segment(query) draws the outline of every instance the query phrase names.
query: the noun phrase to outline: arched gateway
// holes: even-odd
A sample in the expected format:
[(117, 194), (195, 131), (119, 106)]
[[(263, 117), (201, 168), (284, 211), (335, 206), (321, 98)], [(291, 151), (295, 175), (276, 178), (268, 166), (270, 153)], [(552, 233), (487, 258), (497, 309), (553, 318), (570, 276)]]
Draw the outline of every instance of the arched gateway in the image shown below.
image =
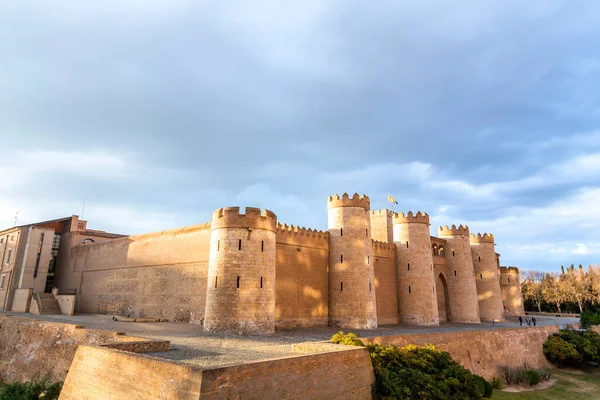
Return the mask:
[(439, 317), (439, 322), (447, 322), (450, 318), (451, 314), (449, 306), (448, 291), (447, 283), (445, 278), (441, 272), (436, 279), (436, 287), (437, 301)]

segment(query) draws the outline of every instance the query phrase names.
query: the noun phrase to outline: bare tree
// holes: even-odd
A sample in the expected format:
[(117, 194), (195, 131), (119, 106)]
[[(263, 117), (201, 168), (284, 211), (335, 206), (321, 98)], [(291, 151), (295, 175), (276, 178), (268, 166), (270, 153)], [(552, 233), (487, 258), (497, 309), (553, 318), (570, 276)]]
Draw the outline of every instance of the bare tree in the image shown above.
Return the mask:
[(565, 282), (566, 279), (563, 278), (564, 274), (560, 274), (556, 273), (551, 274), (547, 273), (544, 278), (542, 285), (542, 290), (544, 298), (547, 302), (555, 304), (559, 313), (562, 313), (561, 307), (568, 299), (569, 296)]
[(532, 301), (536, 306), (539, 312), (541, 312), (541, 305), (544, 300), (544, 294), (542, 288), (542, 283), (545, 275), (543, 272), (535, 271), (528, 271), (524, 274), (524, 278), (522, 282), (522, 292), (524, 298)]

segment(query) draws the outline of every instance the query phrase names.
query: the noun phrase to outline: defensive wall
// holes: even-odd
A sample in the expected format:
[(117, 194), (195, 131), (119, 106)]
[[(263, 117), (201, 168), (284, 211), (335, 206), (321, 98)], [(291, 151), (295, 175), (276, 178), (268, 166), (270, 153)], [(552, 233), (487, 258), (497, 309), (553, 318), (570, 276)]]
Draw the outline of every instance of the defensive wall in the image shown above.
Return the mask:
[[(246, 364), (200, 368), (149, 356), (90, 346), (81, 346), (77, 352), (59, 399), (126, 399), (139, 400), (151, 398), (188, 399), (306, 399), (370, 399), (374, 376), (369, 355), (366, 349), (337, 345), (335, 350), (330, 348), (326, 353), (301, 355)], [(303, 349), (310, 352), (310, 344), (304, 344)]]
[(64, 380), (66, 376), (78, 346), (89, 344), (115, 346), (139, 352), (164, 350), (168, 349), (169, 343), (128, 336), (113, 332), (85, 329), (78, 325), (49, 322), (27, 318), (21, 318), (5, 314), (0, 314), (0, 381), (9, 382), (16, 380), (28, 380), (40, 378), (48, 372), (52, 380)]
[(204, 315), (206, 295), (206, 281), (209, 255), (210, 233), (210, 223), (199, 225), (136, 236), (127, 237), (90, 245), (79, 245), (73, 248), (69, 270), (62, 273), (80, 281), (63, 282), (63, 288), (79, 288), (76, 312), (97, 313), (162, 318), (172, 321), (200, 323)]
[[(370, 210), (369, 196), (345, 193), (328, 197), (328, 231), (322, 231), (279, 223), (273, 212), (256, 208), (225, 207), (215, 211), (209, 223), (129, 237), (99, 235), (97, 242), (82, 245), (81, 237), (90, 230), (65, 233), (61, 237), (60, 265), (56, 272), (55, 286), (66, 293), (77, 292), (75, 311), (167, 320), (200, 324), (208, 331), (237, 333), (270, 334), (277, 328), (311, 327), (332, 325), (352, 329), (374, 329), (380, 324), (438, 325), (440, 321), (477, 323), (483, 320), (503, 320), (505, 313), (518, 314), (522, 308), (517, 268), (497, 271), (498, 260), (492, 235), (470, 235), (467, 226), (440, 227), (438, 238), (430, 236), (429, 216), (425, 213), (396, 213), (390, 210)], [(16, 293), (18, 310), (27, 306), (27, 297)]]
[(543, 353), (543, 344), (549, 336), (559, 330), (559, 326), (544, 326), (540, 327), (514, 328), (505, 328), (489, 330), (479, 330), (455, 332), (445, 332), (426, 334), (414, 334), (395, 336), (381, 336), (370, 338), (360, 338), (365, 344), (378, 343), (382, 345), (394, 345), (402, 347), (412, 344), (420, 345), (431, 344), (441, 350), (449, 352), (453, 359), (465, 367), (489, 380), (493, 377), (501, 375), (499, 367), (503, 366), (516, 367), (521, 367), (525, 364), (532, 368), (551, 367)]

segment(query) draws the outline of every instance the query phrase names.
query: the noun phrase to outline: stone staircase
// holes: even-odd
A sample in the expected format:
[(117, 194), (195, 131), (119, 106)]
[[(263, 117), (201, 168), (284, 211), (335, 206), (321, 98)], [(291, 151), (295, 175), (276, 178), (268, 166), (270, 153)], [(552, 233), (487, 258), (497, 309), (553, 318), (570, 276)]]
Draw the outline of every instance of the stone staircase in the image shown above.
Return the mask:
[(52, 293), (35, 293), (33, 296), (37, 306), (37, 310), (39, 315), (55, 314), (62, 314), (59, 304)]

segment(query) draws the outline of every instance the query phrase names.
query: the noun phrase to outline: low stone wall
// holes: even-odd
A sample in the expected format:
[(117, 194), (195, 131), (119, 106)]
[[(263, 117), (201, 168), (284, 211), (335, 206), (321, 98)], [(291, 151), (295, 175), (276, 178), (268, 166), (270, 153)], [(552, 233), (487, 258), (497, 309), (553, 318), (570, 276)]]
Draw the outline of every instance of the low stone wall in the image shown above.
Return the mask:
[(580, 314), (566, 313), (558, 313), (538, 312), (534, 312), (526, 311), (525, 313), (526, 315), (535, 316), (557, 317), (572, 318), (580, 318)]
[[(82, 326), (42, 321), (29, 318), (20, 318), (5, 314), (0, 314), (0, 381), (9, 382), (16, 380), (32, 380), (49, 373), (52, 380), (65, 380), (68, 371), (78, 346), (84, 344), (112, 344), (136, 342), (140, 345), (127, 344), (126, 347), (144, 349), (142, 343), (148, 343), (154, 342), (147, 339), (127, 336), (114, 332), (84, 329)], [(160, 348), (164, 348), (164, 344), (160, 344)]]
[(80, 346), (75, 356), (60, 396), (60, 400), (127, 399), (127, 400), (166, 399), (196, 400), (200, 398), (200, 390), (202, 375), (202, 371), (196, 368), (136, 354), (113, 349), (90, 346)]
[(33, 290), (31, 288), (27, 289), (15, 289), (12, 306), (12, 312), (20, 312), (25, 313), (30, 311), (30, 307), (32, 294)]
[(54, 296), (59, 305), (62, 315), (74, 315), (76, 299), (76, 295), (62, 295), (58, 294)]
[(558, 331), (559, 326), (544, 326), (542, 327), (514, 328), (497, 329), (484, 331), (478, 330), (474, 331), (450, 332), (394, 336), (385, 336), (361, 339), (365, 343), (378, 343), (384, 345), (394, 345), (401, 347), (411, 344), (421, 345), (432, 344), (441, 350), (448, 351), (454, 360), (475, 373), (487, 379), (500, 375), (498, 366), (521, 367), (525, 365), (536, 368), (551, 366), (546, 359), (542, 350), (543, 344), (550, 335)]
[[(60, 400), (83, 399), (91, 400), (118, 399), (138, 400), (152, 398), (179, 399), (363, 399), (371, 399), (371, 385), (375, 383), (370, 358), (365, 348), (339, 346), (327, 353), (303, 355), (240, 365), (217, 367), (199, 368), (157, 358), (94, 346), (80, 346), (78, 350), (62, 390)], [(307, 343), (303, 349), (308, 351), (310, 347)], [(323, 349), (317, 345), (314, 350)]]
[(170, 342), (165, 340), (156, 340), (152, 341), (142, 341), (122, 342), (100, 345), (100, 347), (105, 347), (115, 349), (128, 352), (139, 353), (159, 352), (166, 351), (170, 349)]

